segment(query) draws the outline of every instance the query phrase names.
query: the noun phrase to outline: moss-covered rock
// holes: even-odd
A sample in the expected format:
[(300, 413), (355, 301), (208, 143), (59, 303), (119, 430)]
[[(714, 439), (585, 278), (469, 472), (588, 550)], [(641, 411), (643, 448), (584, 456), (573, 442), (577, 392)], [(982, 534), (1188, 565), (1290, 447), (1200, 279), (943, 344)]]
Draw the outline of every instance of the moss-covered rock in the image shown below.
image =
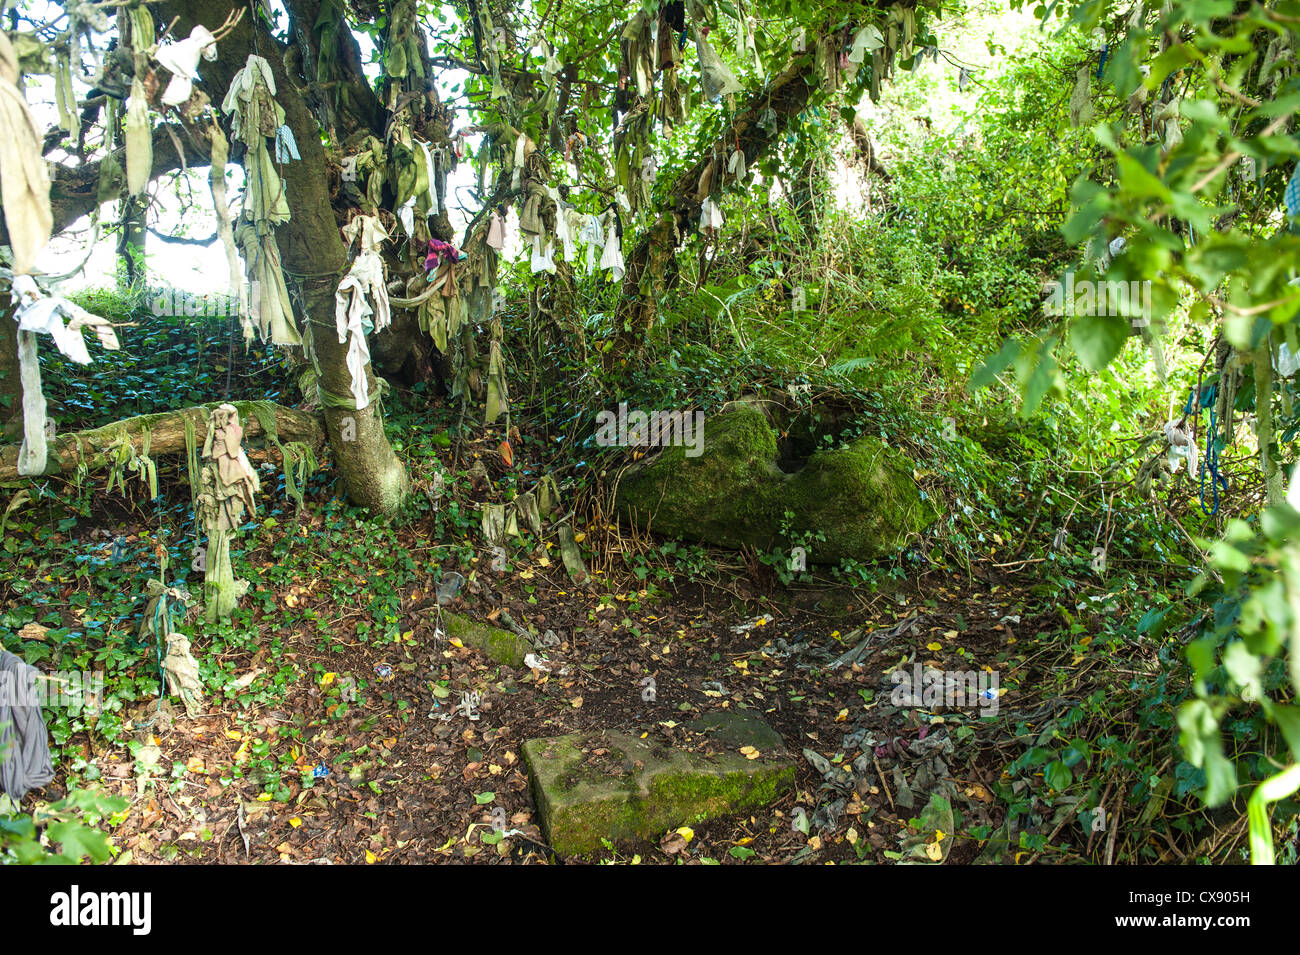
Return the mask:
[[(602, 839), (623, 843), (653, 841), (669, 829), (768, 806), (795, 786), (795, 766), (776, 733), (753, 717), (739, 717), (696, 727), (712, 736), (716, 744), (711, 754), (671, 750), (651, 741), (620, 733), (589, 733), (526, 741), (522, 748), (542, 826), (554, 851), (563, 856), (589, 853), (602, 847)], [(739, 745), (754, 745), (761, 755), (751, 760), (739, 752)]]
[(777, 433), (760, 408), (741, 403), (705, 420), (702, 454), (687, 458), (684, 446), (669, 447), (628, 469), (619, 483), (615, 504), (621, 516), (666, 536), (695, 539), (728, 547), (753, 546), (764, 550), (789, 540), (781, 534), (787, 511), (794, 513), (789, 532), (796, 538), (804, 532), (825, 536), (807, 548), (810, 562), (834, 562), (843, 558), (872, 559), (891, 553), (934, 520), (934, 511), (921, 497), (912, 476), (913, 465), (903, 454), (873, 436), (862, 436), (842, 449), (815, 451), (800, 470), (789, 474), (779, 468)]
[(534, 650), (529, 641), (513, 633), (473, 621), (461, 615), (444, 611), (442, 617), (449, 636), (460, 640), (462, 644), (478, 649), (495, 662), (516, 667), (524, 667), (524, 657)]

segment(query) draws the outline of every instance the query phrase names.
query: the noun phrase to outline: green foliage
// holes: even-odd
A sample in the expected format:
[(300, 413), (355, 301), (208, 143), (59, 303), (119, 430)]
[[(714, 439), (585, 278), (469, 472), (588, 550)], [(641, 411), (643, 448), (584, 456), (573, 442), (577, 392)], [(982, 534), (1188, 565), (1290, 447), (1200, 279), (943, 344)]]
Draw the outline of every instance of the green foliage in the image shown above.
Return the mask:
[[(1211, 564), (1223, 578), (1220, 585), (1207, 573), (1198, 576), (1191, 590), (1212, 608), (1187, 652), (1195, 678), (1195, 696), (1179, 709), (1180, 740), (1189, 761), (1205, 773), (1204, 799), (1213, 807), (1232, 800), (1241, 784), (1258, 786), (1250, 798), (1249, 819), (1252, 862), (1271, 864), (1275, 860), (1266, 804), (1286, 799), (1286, 809), (1294, 814), (1300, 803), (1291, 798), (1300, 787), (1300, 710), (1294, 703), (1295, 687), (1300, 685), (1300, 654), (1295, 653), (1296, 635), (1300, 628), (1300, 514), (1287, 503), (1266, 509), (1255, 527), (1240, 521), (1231, 521), (1225, 538), (1211, 544)], [(1224, 753), (1223, 734), (1225, 727), (1239, 744), (1235, 761)], [(1266, 724), (1278, 727), (1270, 746), (1264, 745)]]
[(13, 812), (0, 814), (0, 863), (76, 865), (86, 859), (92, 863), (103, 863), (109, 859), (112, 851), (106, 834), (99, 826), (127, 808), (125, 800), (94, 790), (75, 790), (63, 798), (35, 809), (31, 814)]

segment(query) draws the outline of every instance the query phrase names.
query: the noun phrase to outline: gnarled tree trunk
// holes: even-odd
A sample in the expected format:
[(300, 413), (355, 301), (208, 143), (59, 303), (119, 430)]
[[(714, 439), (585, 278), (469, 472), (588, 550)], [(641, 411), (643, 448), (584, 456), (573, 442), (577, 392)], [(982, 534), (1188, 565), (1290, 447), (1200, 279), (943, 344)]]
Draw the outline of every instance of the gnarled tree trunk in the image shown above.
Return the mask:
[[(325, 393), (342, 397), (351, 394), (351, 375), (346, 365), (347, 345), (338, 341), (334, 319), (334, 292), (347, 266), (347, 253), (331, 205), (325, 155), (320, 136), (320, 125), (299, 91), (309, 87), (305, 78), (286, 73), (283, 46), (246, 15), (233, 32), (218, 44), (219, 60), (202, 66), (203, 86), (214, 103), (221, 104), (234, 74), (244, 67), (248, 54), (256, 52), (270, 63), (276, 84), (276, 99), (285, 111), (285, 121), (293, 133), (302, 159), (283, 164), (282, 175), (291, 212), (290, 220), (278, 228), (276, 236), (289, 286), (299, 286), (304, 312), (299, 321), (311, 324), (311, 340), (320, 371), (319, 385)], [(391, 513), (409, 491), (409, 477), (386, 437), (377, 401), (362, 409), (324, 408), (328, 437), (351, 501), (378, 513)], [(197, 23), (213, 29), (241, 5), (225, 0), (163, 3), (157, 16), (161, 23), (176, 15), (175, 36), (186, 36)], [(365, 368), (367, 393), (375, 393), (375, 377), (368, 362)]]

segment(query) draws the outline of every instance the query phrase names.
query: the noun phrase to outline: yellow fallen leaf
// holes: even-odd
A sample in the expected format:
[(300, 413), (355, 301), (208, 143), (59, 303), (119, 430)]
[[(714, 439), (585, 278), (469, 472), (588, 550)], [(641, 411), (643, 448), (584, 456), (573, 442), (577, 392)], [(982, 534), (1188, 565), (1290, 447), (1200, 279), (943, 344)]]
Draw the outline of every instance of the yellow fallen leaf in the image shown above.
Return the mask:
[(268, 793), (262, 793), (257, 796), (257, 801), (269, 802), (272, 798), (272, 794)]
[(684, 838), (689, 843), (695, 836), (693, 829), (687, 826), (677, 828), (676, 833)]
[(745, 837), (732, 843), (737, 846), (746, 846), (754, 841), (753, 837)]
[(835, 719), (835, 722), (843, 722), (847, 720), (848, 714), (848, 709), (844, 708), (839, 711)]
[(231, 740), (240, 741), (244, 738), (241, 732), (231, 730), (224, 731), (224, 735)]
[(290, 825), (294, 828), (298, 828), (302, 826), (302, 821), (300, 817), (294, 817), (289, 820)]
[(936, 641), (926, 644), (926, 649), (927, 649), (933, 652), (938, 652), (943, 649), (942, 644)]
[(926, 845), (925, 850), (927, 857), (933, 861), (939, 862), (943, 856), (943, 852), (938, 842), (932, 843)]
[(583, 704), (583, 698), (580, 696), (574, 698), (570, 701), (572, 708), (581, 708)]
[(365, 857), (367, 864), (372, 864), (377, 861), (377, 857), (371, 850), (366, 850)]
[(321, 686), (326, 686), (331, 684), (334, 680), (337, 674), (333, 672), (327, 672), (322, 675), (320, 683)]
[(463, 648), (464, 646), (460, 639), (457, 637), (453, 637), (448, 641), (451, 645), (459, 648)]
[(519, 573), (519, 577), (522, 579), (531, 579), (535, 576), (531, 570), (524, 570)]
[(201, 774), (205, 772), (205, 767), (204, 762), (201, 757), (193, 756), (188, 759), (186, 765), (187, 770), (192, 773)]
[(581, 532), (575, 534), (573, 539), (575, 543), (581, 543), (585, 540), (586, 536), (585, 532)]
[(955, 639), (959, 636), (958, 631), (954, 630), (949, 630), (944, 633), (944, 637), (948, 639)]

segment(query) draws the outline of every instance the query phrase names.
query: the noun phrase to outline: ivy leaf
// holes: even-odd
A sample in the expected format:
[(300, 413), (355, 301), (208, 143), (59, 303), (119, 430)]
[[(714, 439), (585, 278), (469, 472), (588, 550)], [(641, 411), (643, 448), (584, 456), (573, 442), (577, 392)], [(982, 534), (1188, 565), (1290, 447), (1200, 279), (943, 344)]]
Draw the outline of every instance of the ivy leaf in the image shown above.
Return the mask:
[(50, 839), (62, 846), (62, 855), (71, 860), (79, 861), (86, 856), (96, 863), (105, 861), (109, 858), (110, 852), (106, 835), (79, 822), (71, 821), (52, 823), (47, 830)]
[(1086, 369), (1093, 372), (1102, 370), (1119, 354), (1127, 340), (1129, 332), (1129, 319), (1117, 316), (1093, 315), (1081, 318), (1072, 325), (1070, 331), (1070, 340), (1074, 351)]
[(1003, 345), (1001, 349), (996, 355), (989, 358), (971, 377), (967, 385), (967, 392), (972, 394), (990, 384), (1018, 358), (1021, 352), (1021, 344), (1013, 339), (1009, 339)]
[(1044, 772), (1045, 781), (1053, 789), (1060, 792), (1068, 788), (1073, 782), (1073, 773), (1063, 761), (1057, 760), (1047, 765)]

